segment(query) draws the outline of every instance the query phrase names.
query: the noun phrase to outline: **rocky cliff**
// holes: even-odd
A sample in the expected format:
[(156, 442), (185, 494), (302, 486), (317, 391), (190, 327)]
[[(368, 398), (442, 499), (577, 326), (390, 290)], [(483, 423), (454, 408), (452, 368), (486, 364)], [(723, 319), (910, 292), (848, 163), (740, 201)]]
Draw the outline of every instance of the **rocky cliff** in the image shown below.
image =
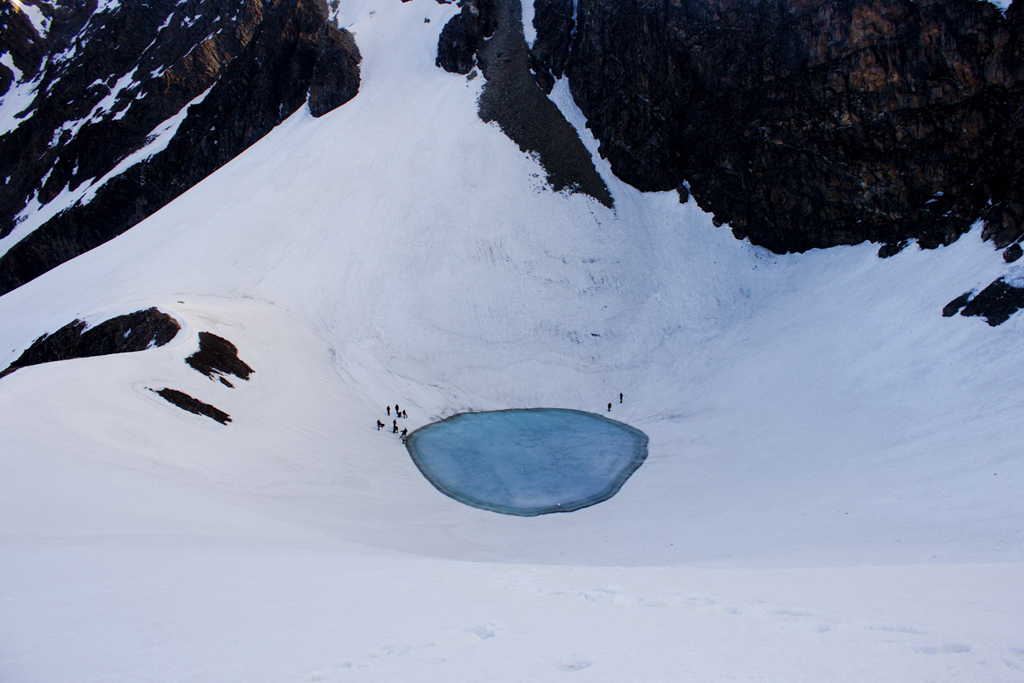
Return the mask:
[(436, 65), (447, 71), (462, 74), (469, 74), (475, 63), (476, 54), (486, 38), (490, 37), (497, 28), (497, 3), (493, 0), (462, 0), (460, 12), (449, 20), (443, 28), (439, 37)]
[(153, 0), (147, 3), (120, 3), (104, 0), (73, 2), (23, 0), (0, 8), (0, 139), (0, 238), (9, 236), (0, 252), (0, 293), (4, 293), (129, 229), (240, 153), (308, 101), (312, 115), (319, 116), (351, 99), (358, 92), (360, 55), (351, 34), (333, 24), (325, 0), (184, 0)]
[(1024, 11), (1016, 1), (1004, 15), (990, 3), (965, 0), (535, 0), (537, 37), (530, 56), (540, 84), (550, 87), (553, 77), (565, 76), (616, 175), (643, 190), (681, 189), (741, 237), (781, 253), (871, 240), (882, 243), (881, 255), (888, 255), (913, 238), (926, 248), (952, 242), (978, 219), (985, 220), (985, 236), (1002, 248), (1024, 235), (1024, 64), (1021, 39)]

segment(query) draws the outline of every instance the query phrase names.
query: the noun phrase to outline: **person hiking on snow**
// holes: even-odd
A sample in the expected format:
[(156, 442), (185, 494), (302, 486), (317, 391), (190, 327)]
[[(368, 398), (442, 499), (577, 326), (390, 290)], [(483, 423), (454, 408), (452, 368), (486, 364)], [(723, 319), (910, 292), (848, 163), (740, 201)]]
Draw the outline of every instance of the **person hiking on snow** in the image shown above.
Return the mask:
[(623, 394), (620, 392), (619, 396), (620, 404), (623, 402)]
[(609, 402), (607, 406), (608, 413), (609, 412), (611, 411), (612, 403)]
[(391, 414), (391, 409), (389, 404), (387, 407), (387, 415), (390, 416)]
[(407, 418), (407, 412), (404, 410), (403, 409), (401, 417), (404, 419)]
[(377, 429), (378, 431), (386, 425), (378, 419), (377, 422)]
[(398, 433), (398, 428), (396, 423), (393, 427), (393, 433)]
[(401, 432), (401, 436), (403, 439), (403, 441), (408, 434), (408, 430), (407, 428), (403, 428)]

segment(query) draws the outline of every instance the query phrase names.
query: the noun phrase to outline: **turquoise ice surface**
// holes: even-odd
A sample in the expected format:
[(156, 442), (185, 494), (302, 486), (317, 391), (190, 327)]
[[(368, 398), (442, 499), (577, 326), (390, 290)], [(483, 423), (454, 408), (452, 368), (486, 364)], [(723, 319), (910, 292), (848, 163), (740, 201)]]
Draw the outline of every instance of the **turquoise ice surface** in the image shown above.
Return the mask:
[(414, 462), (427, 479), (441, 492), (467, 505), (510, 515), (532, 516), (556, 512), (571, 512), (603, 501), (613, 496), (646, 458), (648, 439), (644, 433), (630, 426), (596, 414), (573, 410), (545, 408), (462, 413), (411, 432), (407, 440), (407, 447)]

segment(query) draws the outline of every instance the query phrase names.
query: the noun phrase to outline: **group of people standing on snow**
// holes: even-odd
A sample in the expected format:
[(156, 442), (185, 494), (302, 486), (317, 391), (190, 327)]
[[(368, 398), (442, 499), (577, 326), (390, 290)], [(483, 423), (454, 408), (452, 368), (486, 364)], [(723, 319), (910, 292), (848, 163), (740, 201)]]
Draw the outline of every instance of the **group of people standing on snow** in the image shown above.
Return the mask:
[[(408, 428), (403, 428), (399, 433), (399, 428), (397, 424), (397, 419), (400, 418), (404, 419), (408, 417), (407, 412), (399, 408), (401, 407), (396, 402), (394, 409), (395, 418), (393, 420), (393, 425), (392, 433), (399, 434), (403, 443), (405, 443), (408, 433)], [(387, 425), (378, 419), (376, 424), (378, 432)], [(392, 409), (389, 404), (386, 408), (389, 418), (392, 414)]]
[[(397, 402), (394, 406), (394, 417), (392, 427), (392, 433), (399, 434), (403, 443), (406, 442), (408, 435), (408, 429), (403, 427), (400, 431), (397, 422), (397, 418), (405, 419), (408, 417), (407, 412), (401, 409)], [(385, 423), (378, 419), (376, 422), (377, 430), (379, 431), (387, 426)], [(386, 406), (387, 416), (391, 418), (392, 412), (392, 406)], [(623, 393), (619, 392), (619, 404), (623, 403)], [(613, 403), (609, 402), (607, 405), (607, 412), (611, 411)]]

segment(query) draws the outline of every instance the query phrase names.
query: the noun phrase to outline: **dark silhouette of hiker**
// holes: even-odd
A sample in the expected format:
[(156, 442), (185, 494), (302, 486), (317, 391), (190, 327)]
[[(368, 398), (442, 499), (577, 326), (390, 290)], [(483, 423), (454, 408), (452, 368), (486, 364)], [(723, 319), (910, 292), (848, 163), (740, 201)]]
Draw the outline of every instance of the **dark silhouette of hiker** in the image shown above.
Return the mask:
[(395, 409), (396, 416), (400, 416), (401, 412), (399, 405), (396, 402)]
[(408, 434), (408, 432), (407, 428), (403, 428), (401, 432), (401, 435), (403, 439), (403, 441)]
[(619, 396), (620, 404), (623, 402), (623, 394), (620, 392)]
[(398, 429), (397, 424), (397, 419), (393, 420), (393, 426), (395, 431), (397, 432)]
[(403, 410), (401, 415), (403, 419), (407, 418), (407, 414), (405, 410)]
[(387, 407), (387, 415), (390, 416), (391, 414), (391, 409), (389, 404)]
[(398, 433), (399, 430), (398, 429), (397, 424), (393, 426), (393, 433)]
[(385, 426), (384, 423), (379, 420), (377, 420), (377, 429), (378, 431)]
[(610, 412), (612, 405), (613, 404), (609, 402), (607, 408), (608, 412)]

